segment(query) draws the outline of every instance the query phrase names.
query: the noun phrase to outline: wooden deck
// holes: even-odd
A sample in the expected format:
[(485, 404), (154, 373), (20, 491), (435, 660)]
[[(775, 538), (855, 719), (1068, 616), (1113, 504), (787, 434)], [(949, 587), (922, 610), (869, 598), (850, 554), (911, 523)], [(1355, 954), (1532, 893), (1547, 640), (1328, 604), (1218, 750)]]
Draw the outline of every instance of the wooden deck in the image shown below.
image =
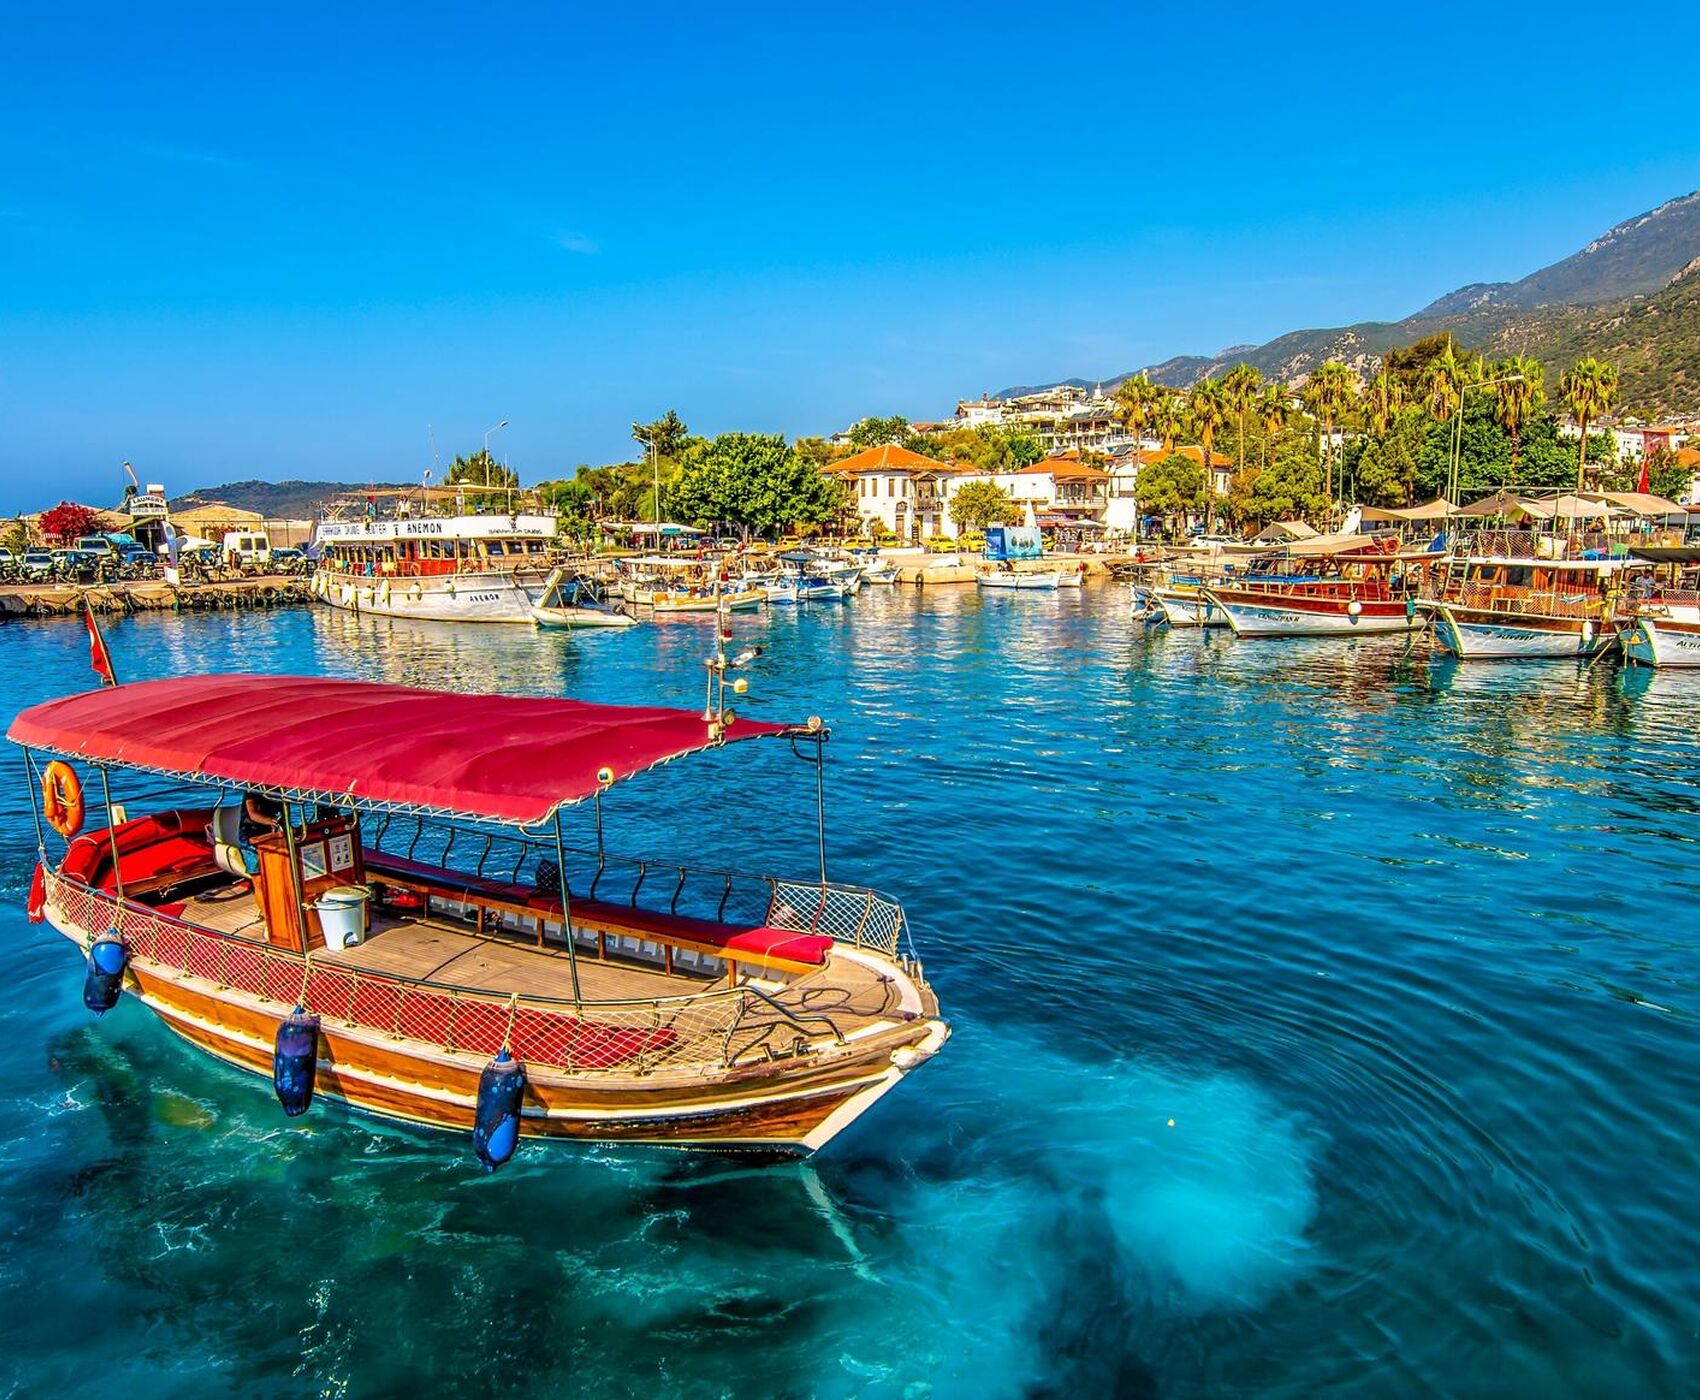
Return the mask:
[[(557, 942), (540, 947), (526, 934), (491, 931), (483, 933), (439, 915), (398, 917), (374, 910), (366, 940), (352, 949), (315, 951), (313, 960), (393, 977), (489, 993), (567, 999), (573, 995), (566, 948)], [(822, 968), (790, 981), (755, 982), (793, 1013), (829, 1016), (844, 1035), (895, 1016), (898, 998), (889, 984), (874, 970), (853, 958), (830, 956)], [(723, 988), (726, 980), (677, 970), (672, 974), (618, 957), (599, 959), (592, 948), (577, 949), (580, 994), (586, 1001), (616, 1001), (676, 997)], [(180, 917), (194, 925), (261, 941), (265, 929), (251, 891), (221, 890), (188, 899)]]

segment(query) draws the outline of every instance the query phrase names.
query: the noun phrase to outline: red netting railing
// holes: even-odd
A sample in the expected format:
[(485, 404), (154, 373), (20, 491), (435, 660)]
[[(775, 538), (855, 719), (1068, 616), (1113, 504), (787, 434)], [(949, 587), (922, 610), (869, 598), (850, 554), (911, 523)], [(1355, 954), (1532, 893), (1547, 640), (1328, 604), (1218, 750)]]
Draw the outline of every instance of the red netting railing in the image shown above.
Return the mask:
[[(659, 1069), (707, 1072), (727, 1067), (731, 1034), (768, 1020), (793, 1020), (769, 998), (743, 988), (646, 1001), (574, 1003), (494, 994), (413, 982), (306, 958), (231, 935), (198, 928), (170, 916), (49, 872), (45, 883), (48, 904), (73, 928), (91, 936), (115, 928), (134, 961), (238, 991), (285, 1010), (299, 1001), (329, 1024), (357, 1027), (447, 1050), (491, 1056), (506, 1042), (518, 1059), (575, 1073), (611, 1072), (644, 1074)], [(823, 923), (840, 928), (853, 913), (836, 899), (818, 912), (801, 902), (803, 888), (818, 902), (819, 887), (799, 887), (794, 918), (825, 916)], [(895, 943), (896, 931), (885, 914), (857, 901), (877, 944)]]

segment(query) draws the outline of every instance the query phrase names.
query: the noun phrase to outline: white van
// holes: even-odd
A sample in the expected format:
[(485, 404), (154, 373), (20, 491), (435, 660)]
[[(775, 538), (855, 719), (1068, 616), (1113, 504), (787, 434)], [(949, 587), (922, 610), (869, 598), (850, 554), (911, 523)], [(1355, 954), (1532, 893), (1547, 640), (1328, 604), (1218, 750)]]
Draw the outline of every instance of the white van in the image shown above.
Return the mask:
[(226, 562), (232, 566), (265, 565), (269, 563), (271, 550), (268, 536), (262, 532), (227, 532), (223, 538), (222, 554)]

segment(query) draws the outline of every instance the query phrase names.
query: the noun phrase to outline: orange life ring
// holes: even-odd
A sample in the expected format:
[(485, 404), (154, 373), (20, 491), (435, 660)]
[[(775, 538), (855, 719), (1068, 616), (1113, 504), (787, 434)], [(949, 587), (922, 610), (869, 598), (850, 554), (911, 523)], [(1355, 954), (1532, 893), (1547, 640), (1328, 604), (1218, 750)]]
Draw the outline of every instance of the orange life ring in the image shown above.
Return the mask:
[(85, 814), (85, 807), (81, 783), (71, 765), (55, 759), (46, 765), (42, 778), (43, 793), (42, 804), (43, 816), (50, 826), (63, 838), (69, 841), (83, 828)]

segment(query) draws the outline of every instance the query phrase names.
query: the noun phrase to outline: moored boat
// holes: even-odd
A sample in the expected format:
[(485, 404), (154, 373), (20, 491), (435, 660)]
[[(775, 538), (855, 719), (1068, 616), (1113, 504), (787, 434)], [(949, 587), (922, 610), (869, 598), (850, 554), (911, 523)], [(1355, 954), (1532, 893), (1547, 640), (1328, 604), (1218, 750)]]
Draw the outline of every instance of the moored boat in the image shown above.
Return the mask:
[(1055, 591), (1060, 587), (1061, 572), (1052, 570), (1041, 572), (987, 571), (976, 572), (976, 584), (981, 588), (1023, 591)]
[(532, 619), (538, 627), (547, 630), (600, 630), (626, 628), (636, 625), (637, 619), (622, 607), (610, 601), (594, 580), (579, 576), (568, 578), (558, 569), (545, 586), (541, 601), (531, 608)]
[(462, 514), (450, 516), (413, 515), (320, 521), (314, 539), (320, 557), (309, 587), (314, 596), (331, 607), (386, 617), (434, 621), (497, 623), (529, 623), (551, 571), (550, 551), (558, 528), (555, 516), (547, 514)]
[[(409, 1123), (471, 1132), (485, 1165), (498, 1165), (523, 1136), (810, 1152), (822, 1146), (942, 1046), (950, 1031), (909, 947), (902, 907), (874, 891), (814, 878), (750, 877), (654, 857), (620, 858), (602, 846), (600, 810), (615, 785), (672, 760), (749, 739), (780, 739), (820, 761), (825, 728), (751, 722), (724, 709), (724, 666), (710, 713), (465, 694), (323, 678), (227, 675), (143, 682), (48, 702), (23, 711), (9, 729), (32, 773), (46, 754), (51, 810), (66, 851), (38, 866), (28, 909), (90, 953), (84, 1000), (103, 1011), (127, 990), (175, 1032), (230, 1065), (271, 1079), (287, 1113), (304, 1110), (315, 1094)], [(199, 797), (128, 816), (112, 807), (107, 781), (128, 772), (194, 789)], [(74, 764), (99, 775), (107, 826), (81, 831), (81, 787)], [(562, 813), (584, 802), (596, 806), (595, 846), (568, 846)]]
[(1614, 587), (1625, 561), (1608, 559), (1573, 559), (1491, 554), (1457, 557), (1422, 607), (1434, 620), (1435, 638), (1442, 649), (1463, 660), (1592, 657), (1616, 645), (1618, 635), (1610, 619), (1614, 609)]

